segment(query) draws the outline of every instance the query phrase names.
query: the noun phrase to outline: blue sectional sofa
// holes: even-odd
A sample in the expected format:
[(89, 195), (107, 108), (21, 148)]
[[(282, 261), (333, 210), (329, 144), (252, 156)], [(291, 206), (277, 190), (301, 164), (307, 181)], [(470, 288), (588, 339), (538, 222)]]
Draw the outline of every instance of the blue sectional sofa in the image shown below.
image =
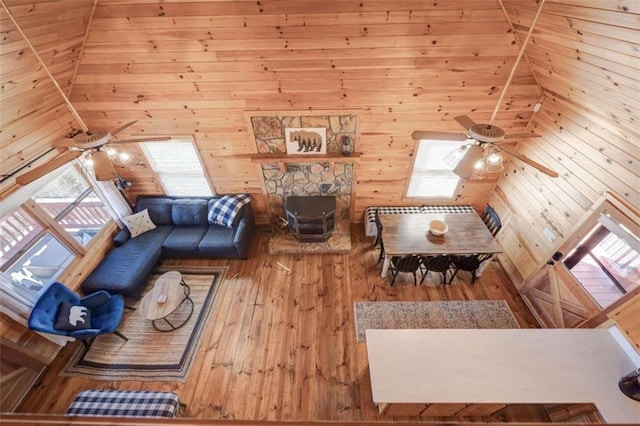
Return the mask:
[(161, 258), (201, 258), (246, 259), (255, 224), (251, 202), (241, 207), (230, 227), (209, 223), (208, 214), (214, 202), (222, 197), (199, 198), (191, 197), (141, 196), (136, 200), (135, 212), (141, 212), (146, 209), (152, 222), (156, 227), (133, 238), (126, 226), (114, 238), (114, 247), (80, 286), (86, 295), (103, 289), (113, 294), (121, 294), (126, 297), (140, 298), (148, 277)]

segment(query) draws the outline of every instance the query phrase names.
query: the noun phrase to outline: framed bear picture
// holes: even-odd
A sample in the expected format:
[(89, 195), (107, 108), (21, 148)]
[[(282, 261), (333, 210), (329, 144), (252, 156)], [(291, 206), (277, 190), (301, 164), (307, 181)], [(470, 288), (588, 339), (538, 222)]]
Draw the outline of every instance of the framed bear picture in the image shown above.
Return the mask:
[(287, 154), (306, 154), (310, 155), (317, 154), (326, 154), (327, 145), (326, 136), (326, 128), (313, 127), (311, 128), (285, 128), (285, 138)]

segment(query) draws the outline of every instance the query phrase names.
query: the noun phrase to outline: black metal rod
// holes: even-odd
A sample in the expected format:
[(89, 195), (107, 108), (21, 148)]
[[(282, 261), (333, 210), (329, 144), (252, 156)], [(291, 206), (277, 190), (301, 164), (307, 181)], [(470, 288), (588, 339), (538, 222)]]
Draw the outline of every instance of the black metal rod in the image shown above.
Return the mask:
[(12, 172), (7, 174), (3, 174), (1, 179), (0, 182), (1, 183), (10, 178), (32, 164), (52, 151), (56, 149), (55, 147), (52, 147), (40, 155), (35, 158)]

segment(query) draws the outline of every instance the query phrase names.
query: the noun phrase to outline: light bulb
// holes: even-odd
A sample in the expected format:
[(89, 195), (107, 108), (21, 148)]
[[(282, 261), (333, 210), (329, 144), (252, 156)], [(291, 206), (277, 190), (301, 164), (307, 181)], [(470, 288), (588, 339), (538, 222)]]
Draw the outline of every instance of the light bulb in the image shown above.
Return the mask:
[(89, 158), (85, 160), (85, 164), (89, 167), (93, 167), (94, 165), (94, 160), (90, 158)]
[(127, 161), (131, 158), (130, 154), (124, 152), (119, 154), (119, 157), (122, 162), (126, 162)]
[(113, 159), (118, 154), (116, 150), (113, 148), (108, 148), (106, 151), (106, 152), (109, 157)]
[(501, 157), (498, 153), (494, 152), (493, 152), (488, 156), (487, 160), (489, 164), (498, 164), (502, 162), (502, 158)]
[(444, 158), (444, 163), (452, 167), (456, 166), (464, 155), (469, 147), (469, 145), (461, 145), (461, 146), (448, 153)]
[(480, 160), (476, 162), (474, 166), (475, 169), (482, 169), (484, 166), (484, 162), (481, 160)]

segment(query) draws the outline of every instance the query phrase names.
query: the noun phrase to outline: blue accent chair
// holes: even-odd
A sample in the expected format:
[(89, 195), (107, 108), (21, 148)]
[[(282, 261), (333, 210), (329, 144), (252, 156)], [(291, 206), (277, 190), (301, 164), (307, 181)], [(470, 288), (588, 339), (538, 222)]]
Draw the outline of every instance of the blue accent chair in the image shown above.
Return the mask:
[[(61, 283), (53, 282), (43, 289), (32, 310), (28, 323), (30, 329), (41, 332), (66, 336), (81, 340), (86, 348), (89, 348), (88, 340), (105, 333), (113, 333), (128, 342), (128, 339), (117, 330), (122, 318), (124, 307), (124, 298), (120, 295), (111, 295), (105, 291), (99, 291), (82, 298), (73, 291)], [(81, 305), (87, 307), (91, 314), (91, 328), (71, 331), (59, 330), (54, 328), (59, 307), (63, 301), (73, 305)]]

